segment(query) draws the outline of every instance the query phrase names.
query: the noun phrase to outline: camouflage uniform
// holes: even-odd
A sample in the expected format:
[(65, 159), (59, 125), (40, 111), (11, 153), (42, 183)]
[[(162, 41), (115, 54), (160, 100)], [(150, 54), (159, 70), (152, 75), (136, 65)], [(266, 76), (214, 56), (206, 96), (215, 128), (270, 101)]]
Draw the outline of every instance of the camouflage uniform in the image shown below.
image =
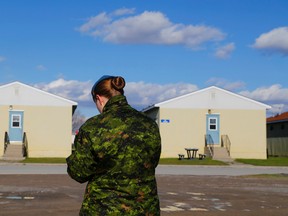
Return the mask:
[(80, 215), (132, 215), (139, 216), (143, 215), (155, 216), (160, 215), (160, 211), (155, 174), (155, 169), (158, 164), (161, 150), (161, 143), (160, 136), (157, 124), (151, 119), (131, 107), (127, 102), (125, 96), (121, 95), (112, 97), (106, 104), (102, 113), (89, 119), (81, 127), (75, 138), (75, 149), (70, 156), (66, 159), (68, 167), (67, 171), (71, 178), (81, 183), (88, 182), (80, 212)]

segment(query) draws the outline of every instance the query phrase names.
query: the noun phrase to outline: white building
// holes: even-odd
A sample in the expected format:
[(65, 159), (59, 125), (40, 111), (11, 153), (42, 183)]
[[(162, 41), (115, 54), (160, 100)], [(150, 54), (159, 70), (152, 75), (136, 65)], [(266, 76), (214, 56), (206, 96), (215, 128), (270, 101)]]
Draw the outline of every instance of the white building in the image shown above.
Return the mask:
[(215, 155), (220, 150), (225, 149), (226, 153), (233, 159), (238, 158), (245, 158), (266, 159), (266, 110), (272, 107), (220, 88), (213, 86), (197, 91), (156, 104), (144, 110), (146, 114), (154, 119), (158, 122), (162, 139), (162, 158), (173, 157), (178, 157), (178, 154), (186, 154), (185, 148), (196, 148), (200, 154), (210, 154), (211, 148)]
[(5, 134), (8, 135), (10, 141), (10, 145), (22, 145), (24, 137), (28, 146), (28, 157), (67, 157), (71, 152), (72, 119), (73, 113), (77, 107), (77, 103), (73, 101), (57, 96), (19, 82), (14, 82), (12, 83), (0, 86), (0, 113), (1, 117), (0, 126), (0, 140), (2, 140), (2, 144), (0, 146), (0, 157), (4, 155), (4, 148)]

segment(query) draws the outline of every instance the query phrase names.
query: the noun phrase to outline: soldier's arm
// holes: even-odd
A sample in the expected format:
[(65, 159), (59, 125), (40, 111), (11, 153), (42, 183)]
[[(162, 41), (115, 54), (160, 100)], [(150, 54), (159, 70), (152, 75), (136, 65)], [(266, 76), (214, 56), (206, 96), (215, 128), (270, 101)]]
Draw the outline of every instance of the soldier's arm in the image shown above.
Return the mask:
[(68, 167), (67, 166), (67, 171), (70, 177), (78, 182), (83, 183), (87, 181), (92, 177), (95, 172), (95, 164), (96, 166), (91, 150), (91, 141), (87, 132), (84, 132), (80, 130), (78, 134), (76, 135), (74, 143), (75, 147), (75, 149), (72, 153), (66, 160)]

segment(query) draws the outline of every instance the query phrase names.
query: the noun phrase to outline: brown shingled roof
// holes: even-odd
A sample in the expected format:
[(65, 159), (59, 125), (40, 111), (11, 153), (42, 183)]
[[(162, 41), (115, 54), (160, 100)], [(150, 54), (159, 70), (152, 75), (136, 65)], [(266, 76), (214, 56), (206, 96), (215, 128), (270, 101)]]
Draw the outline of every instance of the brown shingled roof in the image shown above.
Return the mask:
[(285, 112), (281, 114), (276, 114), (278, 115), (271, 117), (269, 117), (265, 120), (268, 122), (283, 121), (287, 120), (288, 122), (288, 112)]

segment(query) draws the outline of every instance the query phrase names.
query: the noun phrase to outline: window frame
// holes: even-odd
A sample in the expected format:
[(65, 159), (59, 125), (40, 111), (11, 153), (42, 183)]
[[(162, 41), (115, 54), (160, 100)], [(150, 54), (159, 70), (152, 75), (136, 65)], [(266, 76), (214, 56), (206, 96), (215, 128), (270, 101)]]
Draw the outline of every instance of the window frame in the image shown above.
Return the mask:
[[(21, 115), (22, 114), (12, 114), (11, 117), (11, 128), (22, 128), (21, 125), (21, 120), (22, 122)], [(15, 121), (14, 117), (18, 117), (18, 121)], [(14, 126), (14, 123), (18, 123), (19, 125), (18, 126)]]
[[(218, 122), (216, 121), (219, 120), (215, 117), (209, 117), (208, 122), (209, 120), (208, 130), (211, 131), (217, 131), (218, 129), (218, 125), (217, 127)], [(211, 123), (211, 120), (215, 120), (215, 123)], [(212, 125), (216, 127), (215, 128), (211, 128)]]

